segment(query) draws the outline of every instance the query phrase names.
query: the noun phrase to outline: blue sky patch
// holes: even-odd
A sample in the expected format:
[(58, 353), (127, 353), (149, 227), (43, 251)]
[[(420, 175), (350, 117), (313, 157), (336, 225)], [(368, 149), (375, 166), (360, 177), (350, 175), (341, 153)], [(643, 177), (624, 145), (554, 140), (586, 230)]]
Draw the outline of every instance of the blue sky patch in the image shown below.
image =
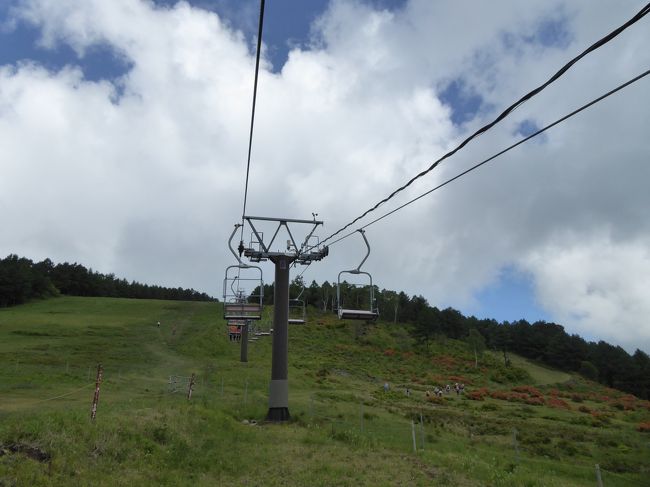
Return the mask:
[(480, 95), (470, 88), (469, 89), (462, 78), (457, 78), (450, 82), (439, 94), (439, 98), (442, 103), (449, 106), (452, 110), (451, 119), (455, 125), (460, 125), (472, 119), (479, 111), (483, 104), (483, 99)]
[(569, 18), (564, 17), (560, 18), (547, 18), (540, 22), (533, 38), (533, 41), (545, 47), (554, 47), (564, 49), (568, 47), (572, 39), (572, 36), (569, 30), (568, 19)]
[[(308, 48), (310, 38), (311, 25), (328, 7), (330, 0), (275, 0), (266, 2), (264, 24), (263, 39), (268, 49), (268, 55), (273, 67), (273, 72), (280, 72), (287, 60), (290, 50), (297, 46)], [(255, 48), (254, 42), (257, 35), (259, 10), (259, 0), (239, 0), (235, 3), (231, 0), (191, 0), (187, 2), (196, 7), (215, 12), (237, 30), (241, 30), (251, 42), (251, 49)], [(365, 0), (365, 3), (379, 9), (398, 10), (406, 4), (408, 0)], [(160, 6), (173, 7), (178, 0), (154, 0), (154, 3)]]
[(538, 131), (540, 127), (539, 128), (535, 121), (528, 119), (526, 119), (519, 123), (515, 132), (519, 136), (526, 137)]
[[(536, 132), (541, 128), (534, 120), (526, 119), (518, 123), (513, 135), (518, 136), (523, 138), (527, 137)], [(545, 132), (531, 139), (531, 142), (543, 143), (547, 140)]]
[[(131, 65), (108, 45), (100, 45), (92, 47), (81, 59), (68, 44), (59, 43), (53, 50), (37, 47), (41, 29), (18, 20), (13, 29), (0, 30), (0, 65), (13, 64), (22, 60), (30, 60), (40, 64), (51, 71), (57, 71), (67, 65), (80, 66), (87, 81), (114, 80), (130, 71)], [(279, 72), (287, 61), (289, 52), (295, 46), (308, 47), (311, 25), (328, 7), (330, 0), (311, 0), (307, 1), (285, 0), (274, 0), (266, 3), (264, 29), (263, 37), (274, 72)], [(215, 12), (232, 27), (243, 32), (250, 41), (253, 50), (258, 24), (259, 0), (240, 0), (236, 2), (229, 0), (189, 0), (189, 4), (198, 8)], [(398, 10), (406, 4), (408, 0), (365, 0), (367, 4), (379, 9)], [(11, 18), (10, 10), (17, 4), (17, 0), (11, 0), (0, 7), (0, 25)], [(153, 0), (157, 6), (163, 8), (173, 8), (179, 0)]]
[[(108, 80), (113, 81), (129, 71), (131, 66), (127, 59), (120, 55), (108, 44), (97, 44), (86, 50), (84, 56), (80, 57), (69, 45), (59, 42), (54, 49), (42, 48), (38, 43), (41, 33), (39, 28), (24, 22), (16, 21), (15, 26), (9, 29), (0, 30), (0, 65), (15, 64), (21, 61), (31, 60), (51, 71), (58, 71), (68, 65), (78, 66), (83, 72), (84, 78), (90, 81)], [(3, 21), (7, 19), (8, 9), (0, 10)]]
[(538, 306), (534, 298), (534, 283), (531, 275), (522, 272), (511, 266), (506, 266), (501, 270), (498, 281), (477, 293), (475, 297), (479, 304), (473, 314), (479, 318), (493, 318), (500, 322), (506, 320), (511, 322), (521, 319), (525, 319), (530, 322), (541, 320), (550, 321), (550, 316)]
[(565, 15), (561, 16), (557, 15), (553, 17), (547, 17), (538, 22), (533, 31), (523, 34), (520, 32), (500, 32), (500, 38), (503, 45), (508, 51), (513, 51), (517, 54), (523, 54), (522, 43), (530, 45), (535, 45), (548, 48), (566, 49), (574, 38), (569, 28), (569, 18)]

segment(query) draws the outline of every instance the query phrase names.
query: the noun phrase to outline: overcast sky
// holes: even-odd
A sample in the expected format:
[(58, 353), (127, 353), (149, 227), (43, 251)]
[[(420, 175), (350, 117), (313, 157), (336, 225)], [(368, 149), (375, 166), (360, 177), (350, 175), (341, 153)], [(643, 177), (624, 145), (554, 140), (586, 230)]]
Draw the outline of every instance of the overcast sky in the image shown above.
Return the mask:
[[(214, 0), (189, 2), (126, 0), (3, 0), (0, 11), (0, 253), (81, 263), (93, 269), (144, 282), (193, 288), (220, 296), (224, 267), (234, 262), (225, 242), (241, 216), (252, 93), (258, 2)], [(529, 90), (544, 81), (566, 61), (640, 10), (645, 2), (608, 0), (458, 2), (454, 1), (267, 0), (247, 214), (309, 219), (314, 211), (324, 221), (323, 238), (377, 202)], [(650, 79), (645, 79), (462, 179), (367, 229), (373, 251), (365, 266), (379, 287), (423, 295), (432, 304), (495, 319), (543, 319), (563, 324), (568, 332), (650, 352), (650, 190)], [(643, 19), (603, 48), (578, 63), (564, 77), (383, 208), (384, 213), (650, 67), (650, 19)], [(356, 235), (331, 247), (329, 257), (307, 269), (305, 280), (335, 280), (338, 270), (355, 267), (364, 254), (363, 242)], [(265, 281), (272, 281), (273, 265), (266, 263)]]

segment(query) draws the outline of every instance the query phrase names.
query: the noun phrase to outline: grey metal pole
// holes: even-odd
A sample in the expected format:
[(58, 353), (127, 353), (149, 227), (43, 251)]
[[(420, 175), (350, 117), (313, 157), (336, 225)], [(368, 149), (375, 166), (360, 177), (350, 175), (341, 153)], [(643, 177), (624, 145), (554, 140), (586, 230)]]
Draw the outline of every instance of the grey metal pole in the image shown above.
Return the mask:
[(291, 256), (280, 255), (271, 259), (275, 265), (274, 300), (272, 355), (272, 368), (269, 397), (269, 407), (266, 420), (273, 422), (281, 422), (288, 421), (290, 417), (288, 406), (288, 320), (289, 308), (288, 304), (289, 296), (289, 271), (290, 263), (294, 260)]
[(249, 321), (247, 320), (244, 325), (242, 325), (241, 329), (240, 352), (240, 362), (248, 362), (248, 337)]
[(420, 426), (421, 436), (422, 450), (426, 449), (425, 448), (425, 440), (424, 431), (423, 416), (421, 410), (420, 412)]
[(515, 458), (517, 463), (519, 463), (519, 450), (517, 438), (517, 429), (513, 427), (513, 445), (515, 452)]
[(597, 486), (599, 487), (603, 487), (603, 484), (599, 464), (596, 464), (595, 467), (596, 476), (597, 482)]
[(413, 449), (414, 453), (417, 453), (416, 437), (414, 421), (412, 419), (411, 423), (412, 429), (412, 435)]

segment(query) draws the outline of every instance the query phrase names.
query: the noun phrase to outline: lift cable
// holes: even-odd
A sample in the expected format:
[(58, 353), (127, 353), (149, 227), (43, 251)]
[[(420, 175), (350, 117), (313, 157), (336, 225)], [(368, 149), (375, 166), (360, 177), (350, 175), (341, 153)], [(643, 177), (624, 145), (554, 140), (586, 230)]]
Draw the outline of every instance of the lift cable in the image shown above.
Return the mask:
[(247, 195), (249, 179), (253, 135), (256, 101), (258, 80), (260, 57), (261, 53), (265, 0), (260, 0), (260, 10), (258, 32), (257, 41), (254, 85), (250, 129), (246, 172), (244, 197), (242, 214), (241, 241), (243, 245), (244, 218), (246, 211)]
[(407, 182), (392, 192), (390, 195), (383, 199), (350, 222), (320, 242), (321, 244), (328, 241), (366, 216), (391, 199), (397, 194), (410, 186), (413, 182), (427, 174), (437, 167), (441, 162), (455, 154), (473, 139), (487, 131), (507, 117), (514, 110), (522, 104), (535, 96), (566, 73), (571, 67), (588, 54), (596, 50), (609, 42), (626, 29), (650, 13), (650, 2), (640, 10), (636, 15), (620, 26), (594, 43), (577, 56), (572, 59), (567, 63), (544, 83), (528, 93), (507, 108), (497, 117), (491, 122), (482, 127), (461, 142), (458, 146), (435, 161), (430, 166), (413, 177)]
[[(575, 110), (551, 123), (484, 160), (429, 190), (386, 213), (361, 227), (359, 229), (364, 229), (374, 224), (439, 189), (486, 164), (527, 141), (545, 132), (551, 128), (563, 122), (612, 95), (650, 74), (650, 68), (644, 72), (604, 94)], [(337, 239), (328, 245), (331, 246), (350, 236), (354, 235), (357, 231), (357, 229)]]

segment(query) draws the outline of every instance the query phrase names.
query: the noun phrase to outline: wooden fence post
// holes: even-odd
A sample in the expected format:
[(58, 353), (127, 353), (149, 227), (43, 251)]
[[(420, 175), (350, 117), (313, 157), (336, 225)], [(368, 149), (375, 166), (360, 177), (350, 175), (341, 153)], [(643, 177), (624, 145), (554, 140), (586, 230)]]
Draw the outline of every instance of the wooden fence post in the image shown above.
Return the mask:
[(95, 421), (100, 392), (100, 387), (103, 377), (103, 369), (101, 364), (98, 364), (97, 368), (96, 385), (92, 404), (91, 411), (91, 420)]
[(187, 399), (190, 400), (192, 395), (193, 387), (195, 383), (195, 375), (193, 372), (192, 374), (189, 382)]

